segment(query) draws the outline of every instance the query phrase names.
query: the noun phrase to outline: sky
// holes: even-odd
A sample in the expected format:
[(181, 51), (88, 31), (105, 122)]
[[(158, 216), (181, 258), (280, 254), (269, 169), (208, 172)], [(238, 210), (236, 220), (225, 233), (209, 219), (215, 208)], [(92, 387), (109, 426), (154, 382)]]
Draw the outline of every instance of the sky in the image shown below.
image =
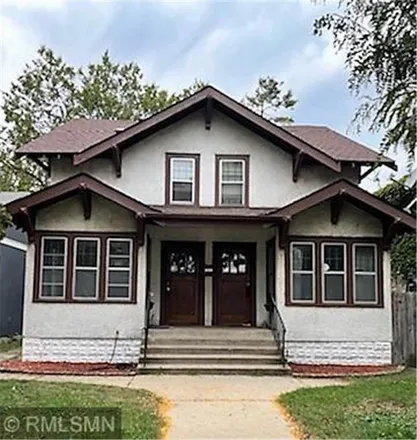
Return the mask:
[[(333, 47), (331, 35), (313, 36), (314, 19), (338, 8), (335, 0), (273, 0), (195, 1), (153, 0), (146, 1), (134, 0), (0, 0), (0, 90), (7, 90), (28, 62), (36, 56), (36, 51), (41, 44), (50, 47), (68, 63), (78, 66), (98, 61), (105, 50), (109, 50), (112, 58), (119, 62), (135, 61), (141, 66), (146, 80), (152, 81), (173, 92), (189, 86), (196, 77), (210, 83), (238, 100), (255, 88), (259, 77), (269, 75), (285, 82), (285, 88), (290, 88), (298, 101), (293, 116), (295, 123), (326, 125), (374, 149), (379, 150), (381, 134), (373, 134), (364, 128), (359, 134), (351, 124), (359, 100), (349, 94), (343, 53), (337, 53)], [(392, 170), (382, 169), (363, 181), (364, 188), (374, 190), (393, 176)], [(405, 154), (400, 151), (388, 154), (398, 162), (399, 170), (395, 177), (401, 176), (407, 171)]]

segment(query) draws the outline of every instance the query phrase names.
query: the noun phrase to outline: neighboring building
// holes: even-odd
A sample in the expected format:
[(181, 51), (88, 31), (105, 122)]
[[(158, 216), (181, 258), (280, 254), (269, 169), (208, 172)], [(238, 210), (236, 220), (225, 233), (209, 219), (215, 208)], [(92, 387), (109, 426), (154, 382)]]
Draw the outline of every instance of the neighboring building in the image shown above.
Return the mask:
[(151, 317), (153, 326), (271, 326), (279, 333), (278, 312), (287, 331), (285, 337), (288, 361), (315, 363), (385, 364), (391, 362), (391, 292), (389, 243), (396, 232), (415, 228), (414, 218), (360, 188), (363, 167), (384, 165), (395, 168), (394, 162), (328, 128), (316, 126), (276, 126), (214, 88), (207, 88), (141, 122), (78, 119), (70, 122), (20, 148), (19, 152), (40, 162), (50, 171), (51, 186), (7, 205), (17, 225), (26, 229), (30, 242), (27, 253), (23, 340), (23, 359), (34, 360), (137, 362), (146, 322), (146, 299), (152, 291), (154, 304)]
[[(27, 246), (27, 238), (25, 233), (17, 230), (13, 225), (6, 230), (5, 237), (0, 242), (0, 337), (21, 334), (22, 328), (23, 300), (25, 269), (25, 262)], [(0, 206), (30, 194), (26, 192), (0, 192)]]

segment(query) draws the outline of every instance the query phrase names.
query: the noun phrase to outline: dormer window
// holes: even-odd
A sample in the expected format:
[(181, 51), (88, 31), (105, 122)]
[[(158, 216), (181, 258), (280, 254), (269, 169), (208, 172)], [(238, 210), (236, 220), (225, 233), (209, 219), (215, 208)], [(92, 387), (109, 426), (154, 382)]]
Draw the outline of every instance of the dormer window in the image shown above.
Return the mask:
[(216, 158), (216, 184), (217, 188), (216, 195), (216, 204), (224, 206), (241, 206), (248, 205), (248, 190), (249, 156), (222, 156), (218, 155)]
[(167, 170), (166, 193), (166, 199), (168, 204), (184, 204), (193, 205), (198, 204), (198, 197), (199, 155), (183, 154), (167, 154)]

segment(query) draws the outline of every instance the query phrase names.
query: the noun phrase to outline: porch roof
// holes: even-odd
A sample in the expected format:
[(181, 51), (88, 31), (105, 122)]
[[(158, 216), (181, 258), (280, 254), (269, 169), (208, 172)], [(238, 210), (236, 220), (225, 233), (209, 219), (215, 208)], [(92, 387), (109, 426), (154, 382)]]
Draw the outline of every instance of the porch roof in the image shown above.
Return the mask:
[(268, 214), (272, 217), (276, 217), (282, 220), (290, 220), (291, 217), (323, 202), (328, 200), (332, 201), (331, 208), (332, 223), (336, 223), (342, 208), (342, 203), (345, 200), (363, 210), (391, 224), (401, 225), (412, 230), (416, 230), (416, 220), (413, 216), (390, 204), (378, 197), (344, 179), (341, 179), (284, 207), (274, 210)]

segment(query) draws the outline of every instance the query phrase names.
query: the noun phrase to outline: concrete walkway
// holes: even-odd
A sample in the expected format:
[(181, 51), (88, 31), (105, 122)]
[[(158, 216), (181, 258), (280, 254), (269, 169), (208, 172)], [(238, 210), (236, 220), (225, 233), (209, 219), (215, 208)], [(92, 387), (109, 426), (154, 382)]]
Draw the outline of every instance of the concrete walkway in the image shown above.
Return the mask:
[(341, 380), (325, 379), (300, 379), (289, 376), (186, 376), (173, 376), (165, 375), (125, 377), (47, 376), (15, 374), (0, 374), (0, 379), (24, 379), (52, 381), (60, 382), (65, 381), (118, 386), (135, 389), (147, 389), (171, 401), (172, 407), (169, 414), (171, 424), (167, 437), (171, 439), (274, 439), (284, 439), (291, 438), (290, 428), (278, 411), (273, 401), (279, 394), (300, 388), (342, 384)]

